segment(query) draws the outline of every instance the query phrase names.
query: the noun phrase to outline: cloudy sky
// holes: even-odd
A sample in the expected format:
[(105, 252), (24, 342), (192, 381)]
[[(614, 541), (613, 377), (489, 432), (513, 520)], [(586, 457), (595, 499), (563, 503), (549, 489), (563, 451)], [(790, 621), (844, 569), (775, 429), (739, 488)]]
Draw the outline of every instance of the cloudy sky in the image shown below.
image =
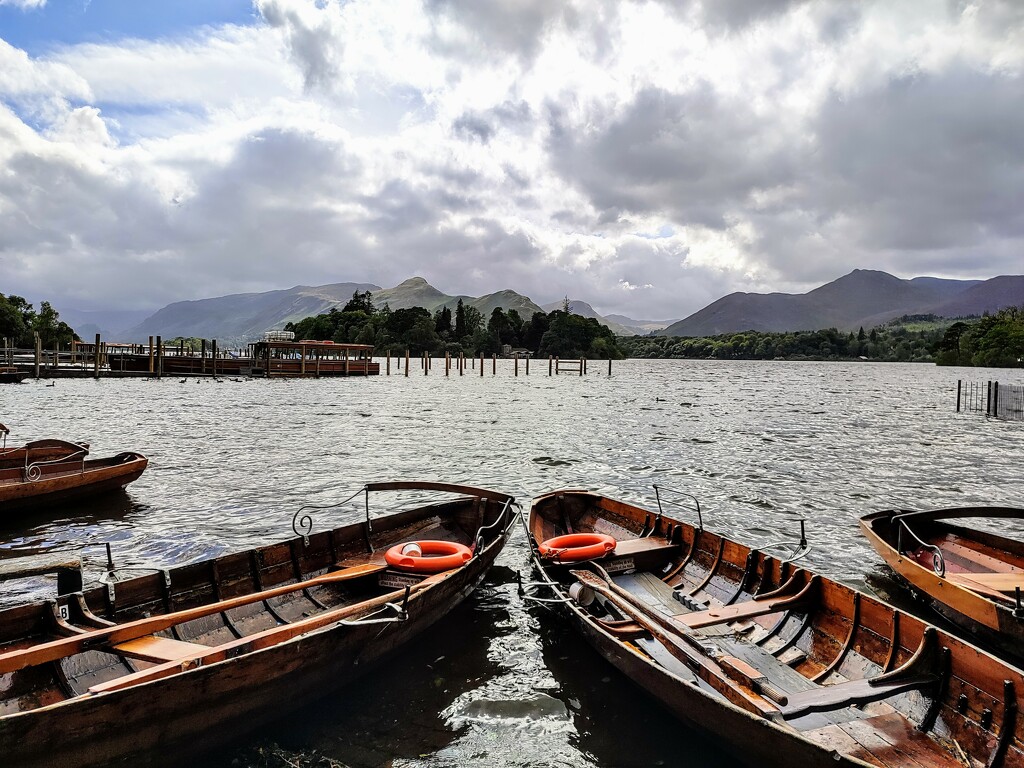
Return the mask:
[(149, 309), (178, 300), (342, 281), (371, 282), (387, 287), (416, 274), (448, 293), (477, 295), (509, 287), (544, 303), (567, 295), (638, 318), (683, 317), (730, 291), (804, 291), (860, 267), (898, 274), (977, 278), (1024, 271), (1024, 3), (1013, 0), (864, 0), (593, 0), (175, 0), (0, 0), (0, 291), (78, 309)]

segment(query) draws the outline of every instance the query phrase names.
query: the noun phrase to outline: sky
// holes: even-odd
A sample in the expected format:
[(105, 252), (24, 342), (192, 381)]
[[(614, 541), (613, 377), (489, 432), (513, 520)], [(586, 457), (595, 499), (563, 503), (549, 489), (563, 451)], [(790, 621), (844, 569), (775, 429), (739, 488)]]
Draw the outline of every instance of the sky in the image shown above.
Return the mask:
[(366, 282), (388, 287), (417, 274), (445, 293), (475, 295), (511, 288), (544, 304), (566, 296), (639, 319), (682, 318), (731, 291), (806, 291), (858, 268), (978, 280), (1024, 270), (1024, 2), (937, 0), (563, 0), (175, 0), (0, 0), (0, 292), (75, 309), (155, 309), (174, 301), (336, 282)]

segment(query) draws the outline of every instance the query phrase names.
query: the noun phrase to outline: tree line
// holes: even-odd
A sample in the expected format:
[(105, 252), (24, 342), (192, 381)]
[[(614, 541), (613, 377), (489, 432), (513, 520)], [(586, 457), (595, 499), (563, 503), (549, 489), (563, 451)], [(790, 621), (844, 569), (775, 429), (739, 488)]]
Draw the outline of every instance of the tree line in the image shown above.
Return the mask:
[(997, 367), (1021, 367), (1024, 362), (1024, 306), (1004, 308), (993, 315), (986, 315), (973, 322), (958, 321), (949, 326), (937, 346), (935, 360), (938, 365), (951, 365)]
[(6, 338), (14, 348), (31, 348), (35, 346), (35, 334), (39, 333), (43, 349), (53, 349), (58, 346), (65, 347), (69, 346), (72, 340), (80, 340), (73, 330), (66, 322), (59, 320), (59, 313), (46, 301), (42, 302), (38, 311), (34, 309), (33, 305), (20, 296), (0, 294), (0, 338)]
[(285, 330), (294, 332), (297, 338), (372, 345), (378, 350), (409, 350), (411, 354), (464, 354), (468, 356), (501, 353), (503, 346), (527, 350), (534, 354), (562, 357), (620, 358), (622, 354), (611, 331), (594, 319), (572, 314), (565, 303), (562, 309), (546, 313), (537, 311), (525, 320), (515, 308), (506, 311), (497, 306), (486, 319), (478, 309), (459, 300), (454, 311), (445, 305), (432, 313), (422, 306), (393, 310), (386, 304), (379, 308), (374, 306), (371, 292), (356, 292), (344, 306), (285, 326)]
[(729, 359), (764, 360), (844, 360), (865, 358), (870, 360), (892, 362), (932, 362), (934, 349), (942, 338), (944, 328), (913, 328), (910, 321), (916, 318), (906, 317), (893, 324), (872, 328), (868, 333), (862, 327), (856, 332), (842, 332), (835, 328), (812, 331), (780, 332), (764, 332), (750, 331), (706, 337), (635, 337), (618, 340), (628, 357), (649, 358)]
[(1003, 367), (1020, 367), (1024, 362), (1024, 306), (1006, 308), (991, 315), (953, 320), (932, 315), (905, 315), (868, 331), (842, 332), (835, 328), (813, 331), (783, 332), (764, 332), (750, 331), (706, 337), (634, 337), (618, 340), (627, 357), (648, 358), (834, 360), (863, 359), (886, 362), (933, 362), (940, 365)]

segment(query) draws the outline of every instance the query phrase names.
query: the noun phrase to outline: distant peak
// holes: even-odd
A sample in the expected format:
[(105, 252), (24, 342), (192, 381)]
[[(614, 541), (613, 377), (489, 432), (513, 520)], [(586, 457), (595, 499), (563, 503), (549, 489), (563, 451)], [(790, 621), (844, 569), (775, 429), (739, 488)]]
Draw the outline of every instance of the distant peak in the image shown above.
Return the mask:
[(428, 281), (422, 277), (418, 276), (414, 276), (402, 282), (398, 287), (406, 286), (411, 287), (416, 287), (420, 286), (429, 285)]

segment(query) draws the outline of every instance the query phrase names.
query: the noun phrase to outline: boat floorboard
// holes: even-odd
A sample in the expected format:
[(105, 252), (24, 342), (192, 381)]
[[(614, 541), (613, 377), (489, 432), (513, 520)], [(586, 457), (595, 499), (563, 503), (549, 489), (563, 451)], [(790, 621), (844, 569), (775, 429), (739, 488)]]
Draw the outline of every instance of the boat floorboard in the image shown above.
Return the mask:
[[(705, 639), (723, 653), (737, 657), (751, 665), (763, 674), (773, 686), (788, 694), (818, 689), (822, 687), (759, 646), (745, 640), (727, 625), (714, 625), (691, 633)], [(616, 584), (668, 615), (685, 613), (689, 610), (673, 597), (673, 588), (651, 573), (640, 572), (614, 577)], [(790, 725), (800, 731), (818, 729), (829, 724), (836, 724), (869, 717), (883, 711), (891, 711), (891, 706), (872, 704), (864, 708), (846, 707), (823, 713), (811, 713), (789, 721)], [(652, 647), (649, 643), (641, 647), (647, 652)], [(652, 658), (661, 663), (659, 656), (651, 653)], [(833, 675), (833, 680), (842, 681), (841, 676)]]
[(886, 768), (965, 768), (962, 760), (933, 739), (919, 732), (903, 718), (895, 714), (888, 714), (860, 720), (830, 725), (803, 734), (813, 740), (846, 755)]

